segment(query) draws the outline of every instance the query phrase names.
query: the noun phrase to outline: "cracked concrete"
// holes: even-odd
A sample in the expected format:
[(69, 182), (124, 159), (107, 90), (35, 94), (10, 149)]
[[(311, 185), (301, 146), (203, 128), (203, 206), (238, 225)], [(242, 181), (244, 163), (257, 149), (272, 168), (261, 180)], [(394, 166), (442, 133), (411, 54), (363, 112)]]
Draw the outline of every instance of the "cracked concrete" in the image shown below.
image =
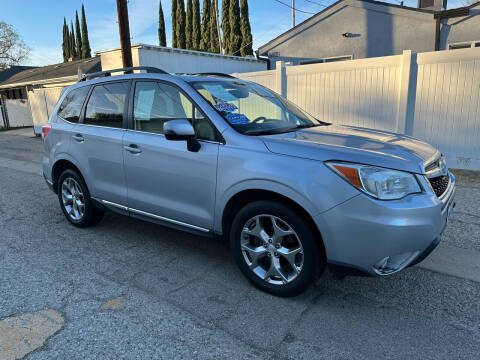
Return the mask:
[[(389, 278), (347, 278), (339, 282), (327, 273), (306, 293), (294, 299), (276, 298), (255, 289), (244, 279), (234, 264), (225, 244), (119, 216), (110, 214), (95, 228), (78, 230), (69, 225), (60, 211), (57, 198), (48, 190), (40, 173), (40, 139), (2, 134), (0, 140), (0, 319), (35, 313), (42, 309), (51, 309), (63, 317), (63, 327), (33, 351), (25, 355), (25, 359), (181, 358), (196, 359), (254, 359), (258, 358), (297, 359), (362, 359), (381, 358), (402, 359), (470, 359), (478, 357), (480, 346), (480, 283), (415, 267)], [(476, 175), (460, 173), (457, 211), (452, 219), (454, 225), (443, 240), (446, 246), (474, 252), (480, 250), (477, 224), (480, 182)]]

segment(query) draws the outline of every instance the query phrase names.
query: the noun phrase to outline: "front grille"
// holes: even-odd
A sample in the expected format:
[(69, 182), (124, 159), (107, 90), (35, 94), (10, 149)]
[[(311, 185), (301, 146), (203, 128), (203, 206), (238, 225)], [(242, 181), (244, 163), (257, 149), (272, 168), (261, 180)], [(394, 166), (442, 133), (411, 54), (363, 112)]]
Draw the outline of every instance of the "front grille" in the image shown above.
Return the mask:
[(441, 176), (429, 179), (431, 185), (437, 197), (441, 197), (444, 194), (448, 187), (449, 183), (450, 180), (448, 175), (444, 175), (446, 176)]

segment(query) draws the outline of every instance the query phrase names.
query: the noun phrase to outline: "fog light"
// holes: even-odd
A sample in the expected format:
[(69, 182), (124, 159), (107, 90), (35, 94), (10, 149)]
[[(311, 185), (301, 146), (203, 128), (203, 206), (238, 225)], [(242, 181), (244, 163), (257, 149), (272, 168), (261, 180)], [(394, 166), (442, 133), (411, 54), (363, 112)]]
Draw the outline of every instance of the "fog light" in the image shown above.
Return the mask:
[(419, 255), (420, 251), (416, 251), (414, 252), (410, 252), (392, 256), (388, 256), (382, 259), (376, 263), (373, 267), (374, 271), (379, 275), (389, 275), (399, 271), (403, 269), (407, 266)]

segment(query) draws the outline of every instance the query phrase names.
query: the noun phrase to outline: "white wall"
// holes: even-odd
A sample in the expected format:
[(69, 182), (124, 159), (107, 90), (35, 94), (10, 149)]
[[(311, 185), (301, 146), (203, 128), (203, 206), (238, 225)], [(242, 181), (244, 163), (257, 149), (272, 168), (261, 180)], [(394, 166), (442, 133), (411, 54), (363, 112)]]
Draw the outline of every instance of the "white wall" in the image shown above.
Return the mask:
[(28, 101), (23, 99), (11, 100), (7, 99), (5, 102), (7, 110), (9, 122), (10, 127), (17, 127), (32, 126), (33, 124)]
[[(239, 73), (266, 70), (267, 68), (267, 63), (253, 58), (246, 58), (220, 55), (196, 51), (144, 45), (137, 45), (132, 47), (132, 58), (134, 66), (150, 66), (160, 68), (170, 73), (184, 73), (217, 72), (228, 73), (237, 72)], [(99, 52), (101, 57), (102, 69), (103, 71), (122, 67), (122, 62), (120, 50), (114, 49), (112, 50)]]
[(407, 51), (400, 55), (339, 62), (287, 67), (279, 63), (276, 70), (234, 75), (243, 79), (257, 82), (281, 94), (318, 118), (328, 122), (359, 126), (408, 134), (428, 142), (440, 149), (445, 155), (450, 167), (463, 169), (480, 170), (480, 48), (421, 53), (417, 54)]

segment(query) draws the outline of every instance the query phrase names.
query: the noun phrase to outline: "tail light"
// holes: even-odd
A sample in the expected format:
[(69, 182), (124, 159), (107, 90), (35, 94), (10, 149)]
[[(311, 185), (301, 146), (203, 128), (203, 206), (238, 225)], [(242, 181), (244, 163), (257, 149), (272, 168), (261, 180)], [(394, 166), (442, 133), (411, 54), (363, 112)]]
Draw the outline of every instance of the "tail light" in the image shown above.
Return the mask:
[(51, 129), (51, 125), (49, 124), (47, 124), (42, 126), (42, 140), (44, 141), (46, 137), (50, 131)]

